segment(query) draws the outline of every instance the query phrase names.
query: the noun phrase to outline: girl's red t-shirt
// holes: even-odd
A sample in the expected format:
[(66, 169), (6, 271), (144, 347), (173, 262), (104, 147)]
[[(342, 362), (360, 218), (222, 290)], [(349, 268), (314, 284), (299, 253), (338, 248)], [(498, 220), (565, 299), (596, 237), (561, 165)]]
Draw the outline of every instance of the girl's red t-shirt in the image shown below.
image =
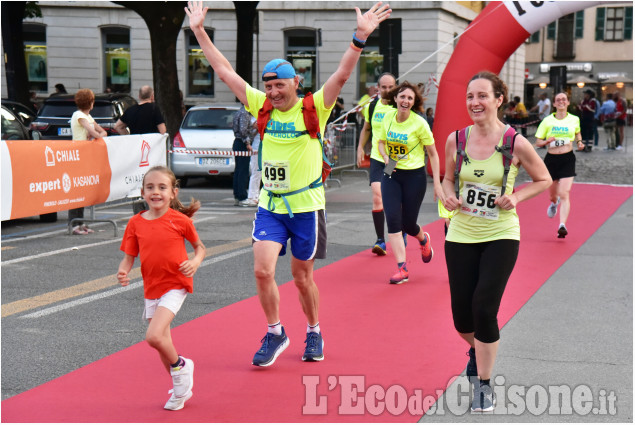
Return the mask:
[(171, 208), (162, 217), (152, 220), (148, 220), (142, 217), (140, 213), (130, 219), (124, 234), (120, 249), (124, 252), (134, 257), (140, 254), (141, 270), (144, 283), (144, 299), (158, 299), (171, 289), (186, 289), (189, 293), (193, 293), (193, 279), (184, 276), (179, 270), (179, 265), (188, 258), (185, 245), (185, 239), (194, 245), (199, 239), (191, 218)]

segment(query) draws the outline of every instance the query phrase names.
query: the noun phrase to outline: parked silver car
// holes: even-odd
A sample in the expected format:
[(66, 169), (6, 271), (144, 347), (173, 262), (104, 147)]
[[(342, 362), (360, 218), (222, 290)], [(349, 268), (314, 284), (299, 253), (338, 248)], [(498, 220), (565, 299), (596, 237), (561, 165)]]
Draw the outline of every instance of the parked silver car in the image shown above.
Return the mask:
[(223, 105), (212, 104), (192, 107), (187, 112), (183, 120), (178, 133), (174, 136), (170, 165), (172, 170), (181, 183), (181, 187), (185, 186), (189, 177), (213, 176), (222, 175), (230, 175), (234, 172), (235, 164), (234, 157), (227, 152), (232, 150), (234, 136), (232, 128), (233, 117), (240, 108), (240, 104)]

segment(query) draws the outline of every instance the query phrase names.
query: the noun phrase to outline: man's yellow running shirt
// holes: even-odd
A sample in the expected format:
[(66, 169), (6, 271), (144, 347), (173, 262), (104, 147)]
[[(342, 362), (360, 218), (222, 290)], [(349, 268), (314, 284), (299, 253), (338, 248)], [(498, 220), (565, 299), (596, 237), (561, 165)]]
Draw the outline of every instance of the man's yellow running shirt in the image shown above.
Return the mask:
[(376, 104), (375, 108), (374, 108), (372, 120), (369, 119), (369, 105), (366, 106), (363, 111), (365, 121), (370, 123), (372, 129), (371, 152), (371, 158), (383, 163), (383, 159), (378, 149), (378, 142), (383, 120), (387, 113), (389, 115), (396, 110), (392, 105), (384, 105), (380, 99)]
[[(268, 209), (269, 199), (267, 189), (274, 193), (282, 194), (302, 189), (322, 176), (322, 148), (318, 139), (311, 139), (308, 134), (298, 135), (297, 132), (306, 131), (302, 110), (302, 98), (292, 108), (284, 112), (273, 108), (263, 140), (260, 144), (263, 188), (259, 197), (259, 206)], [(293, 213), (316, 211), (325, 208), (324, 188), (322, 186), (285, 197)], [(248, 104), (247, 111), (257, 118), (258, 112), (265, 102), (266, 97), (265, 93), (246, 84), (246, 93)], [(333, 105), (328, 109), (324, 104), (323, 88), (312, 94), (320, 125), (320, 133), (324, 134), (325, 126), (331, 112)], [(273, 198), (274, 202), (273, 212), (279, 214), (289, 214), (282, 198)]]

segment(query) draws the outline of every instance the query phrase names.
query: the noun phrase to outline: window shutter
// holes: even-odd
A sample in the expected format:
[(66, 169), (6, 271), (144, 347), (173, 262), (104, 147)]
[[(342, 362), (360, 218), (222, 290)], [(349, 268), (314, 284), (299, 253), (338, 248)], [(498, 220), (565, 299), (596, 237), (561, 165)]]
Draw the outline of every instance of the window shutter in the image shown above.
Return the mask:
[(583, 38), (584, 20), (584, 10), (575, 13), (575, 37), (576, 39)]
[(603, 41), (604, 39), (605, 12), (606, 8), (601, 7), (596, 9), (596, 18), (595, 41)]
[(547, 27), (547, 39), (554, 40), (555, 40), (556, 32), (556, 22), (551, 22)]
[(624, 34), (624, 39), (627, 40), (631, 40), (632, 38), (632, 30), (633, 8), (632, 6), (630, 7), (626, 7), (625, 10)]

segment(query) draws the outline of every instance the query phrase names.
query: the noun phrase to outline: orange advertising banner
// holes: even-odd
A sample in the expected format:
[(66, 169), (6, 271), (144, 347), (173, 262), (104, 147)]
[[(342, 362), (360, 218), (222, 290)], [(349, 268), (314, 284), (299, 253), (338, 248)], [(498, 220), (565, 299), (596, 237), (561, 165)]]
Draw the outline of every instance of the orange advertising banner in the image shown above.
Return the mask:
[[(109, 197), (111, 175), (106, 144), (102, 138), (91, 141), (41, 140), (5, 141), (10, 160), (12, 201), (10, 219), (42, 214), (103, 203)], [(7, 187), (3, 181), (3, 190)], [(4, 159), (3, 166), (8, 165)]]

